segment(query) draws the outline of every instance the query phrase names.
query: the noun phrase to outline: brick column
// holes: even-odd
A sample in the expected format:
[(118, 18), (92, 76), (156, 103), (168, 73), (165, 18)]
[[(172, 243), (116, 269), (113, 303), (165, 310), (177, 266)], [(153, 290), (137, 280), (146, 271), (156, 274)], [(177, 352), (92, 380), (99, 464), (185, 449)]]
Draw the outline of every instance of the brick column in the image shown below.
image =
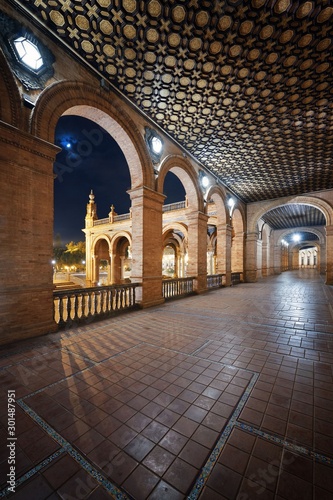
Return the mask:
[(207, 289), (207, 226), (208, 216), (200, 212), (193, 212), (187, 216), (188, 224), (188, 267), (187, 272), (188, 276), (193, 276), (197, 277), (197, 287), (196, 289), (197, 293), (201, 293)]
[(239, 232), (232, 238), (231, 255), (231, 266), (232, 272), (243, 272), (244, 264), (244, 232)]
[(298, 248), (294, 248), (291, 253), (291, 265), (292, 267), (288, 269), (297, 270), (299, 269), (299, 248), (297, 247)]
[(1, 242), (0, 263), (0, 343), (6, 343), (55, 331), (57, 327), (53, 319), (53, 279), (52, 272), (53, 240), (53, 189), (54, 185), (53, 164), (58, 149), (53, 145), (32, 136), (4, 123), (0, 123), (0, 167), (1, 171), (0, 222), (0, 238)]
[(326, 272), (326, 260), (327, 256), (326, 247), (326, 243), (320, 245), (317, 260), (318, 258), (317, 267), (319, 270), (320, 274), (325, 274)]
[(262, 240), (258, 239), (257, 242), (257, 278), (261, 278), (262, 276)]
[(269, 273), (269, 244), (266, 242), (262, 242), (262, 275), (263, 277), (267, 277)]
[(226, 286), (231, 286), (231, 247), (232, 227), (227, 224), (222, 225), (218, 225), (217, 228), (217, 274), (226, 274)]
[(257, 282), (257, 240), (258, 238), (257, 233), (253, 232), (254, 233), (247, 233), (245, 243), (245, 261), (244, 282)]
[(325, 231), (326, 229), (326, 279), (325, 283), (328, 285), (333, 285), (333, 225), (329, 226), (326, 226)]
[(138, 289), (138, 296), (142, 307), (147, 307), (165, 302), (162, 293), (162, 208), (165, 196), (148, 188), (144, 187), (129, 191), (132, 203), (132, 263), (131, 282), (142, 283), (142, 295)]
[(274, 251), (273, 266), (274, 274), (281, 274), (282, 265), (281, 252), (281, 245), (277, 244), (275, 245), (274, 246)]

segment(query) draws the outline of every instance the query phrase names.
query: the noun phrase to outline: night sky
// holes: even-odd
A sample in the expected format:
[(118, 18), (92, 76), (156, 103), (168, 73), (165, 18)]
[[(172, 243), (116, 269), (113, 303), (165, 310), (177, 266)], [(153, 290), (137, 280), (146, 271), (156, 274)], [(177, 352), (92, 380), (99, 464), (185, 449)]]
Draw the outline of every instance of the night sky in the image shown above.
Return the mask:
[[(63, 245), (72, 240), (76, 242), (84, 240), (83, 228), (85, 223), (86, 205), (89, 200), (89, 194), (92, 188), (95, 195), (95, 201), (97, 205), (97, 213), (99, 218), (104, 218), (108, 216), (111, 204), (115, 205), (115, 211), (119, 214), (128, 213), (130, 206), (130, 198), (126, 191), (131, 187), (129, 171), (126, 160), (119, 146), (107, 132), (92, 121), (78, 116), (62, 116), (58, 123), (55, 135), (55, 143), (63, 149), (57, 156), (54, 166), (54, 172), (57, 176), (54, 182), (54, 236), (57, 240), (60, 236)], [(165, 179), (164, 193), (167, 197), (165, 204), (185, 200), (184, 188), (176, 176), (169, 172)]]

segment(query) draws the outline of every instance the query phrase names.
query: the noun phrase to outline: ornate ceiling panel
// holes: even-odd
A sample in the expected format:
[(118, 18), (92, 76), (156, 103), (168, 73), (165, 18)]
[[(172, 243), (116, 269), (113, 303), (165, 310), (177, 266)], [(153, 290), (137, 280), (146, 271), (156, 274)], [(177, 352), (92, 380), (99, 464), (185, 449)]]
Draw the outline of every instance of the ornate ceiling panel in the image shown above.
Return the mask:
[(266, 213), (262, 218), (266, 222), (275, 230), (296, 227), (324, 226), (326, 223), (325, 217), (321, 211), (316, 208), (310, 206), (297, 204), (292, 204), (274, 209)]
[(30, 2), (17, 1), (26, 11), (36, 16), (46, 27), (94, 68), (147, 115), (245, 202), (256, 201), (324, 189), (333, 188), (332, 154), (333, 150), (332, 96), (333, 88), (332, 73), (333, 51), (332, 41), (333, 11), (331, 0), (302, 1), (278, 0), (225, 1), (165, 0), (34, 0)]

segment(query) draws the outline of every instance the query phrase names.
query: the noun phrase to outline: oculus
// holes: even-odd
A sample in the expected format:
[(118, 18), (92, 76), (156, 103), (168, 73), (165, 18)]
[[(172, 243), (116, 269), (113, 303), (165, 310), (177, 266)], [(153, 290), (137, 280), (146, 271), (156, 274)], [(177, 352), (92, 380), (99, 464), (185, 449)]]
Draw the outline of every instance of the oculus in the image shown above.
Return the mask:
[(160, 163), (163, 151), (163, 141), (161, 137), (152, 129), (148, 127), (145, 127), (145, 141), (148, 147), (149, 152), (151, 157), (154, 164), (156, 164)]
[(53, 66), (55, 59), (51, 52), (34, 34), (4, 13), (0, 11), (0, 45), (5, 55), (14, 74), (22, 84), (26, 90), (30, 90), (43, 89), (48, 79), (52, 77), (54, 73)]

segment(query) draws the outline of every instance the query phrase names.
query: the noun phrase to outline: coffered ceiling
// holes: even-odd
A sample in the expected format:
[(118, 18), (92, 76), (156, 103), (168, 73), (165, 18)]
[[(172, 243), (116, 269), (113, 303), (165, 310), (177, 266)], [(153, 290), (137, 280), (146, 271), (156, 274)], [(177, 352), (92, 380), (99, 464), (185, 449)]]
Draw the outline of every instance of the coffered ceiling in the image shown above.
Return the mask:
[(322, 226), (326, 224), (325, 216), (321, 211), (314, 207), (298, 204), (291, 204), (268, 211), (262, 218), (262, 219), (271, 226), (272, 229), (279, 230), (288, 227), (295, 227), (299, 228), (303, 227)]
[(333, 188), (333, 170), (332, 166), (333, 126), (332, 115), (333, 9), (331, 0), (302, 1), (276, 0), (226, 1), (172, 0), (74, 0), (36, 0), (29, 2), (15, 1), (29, 16), (33, 15), (70, 50), (79, 56), (128, 99), (245, 202), (257, 201)]
[[(297, 228), (297, 231), (301, 236), (302, 241), (318, 239), (318, 236), (301, 228), (308, 228), (318, 226), (325, 226), (326, 222), (324, 214), (318, 209), (311, 206), (299, 204), (288, 204), (269, 211), (261, 218), (273, 229), (276, 230), (280, 230), (292, 228)], [(292, 233), (284, 238), (289, 242), (292, 242), (293, 235)]]

